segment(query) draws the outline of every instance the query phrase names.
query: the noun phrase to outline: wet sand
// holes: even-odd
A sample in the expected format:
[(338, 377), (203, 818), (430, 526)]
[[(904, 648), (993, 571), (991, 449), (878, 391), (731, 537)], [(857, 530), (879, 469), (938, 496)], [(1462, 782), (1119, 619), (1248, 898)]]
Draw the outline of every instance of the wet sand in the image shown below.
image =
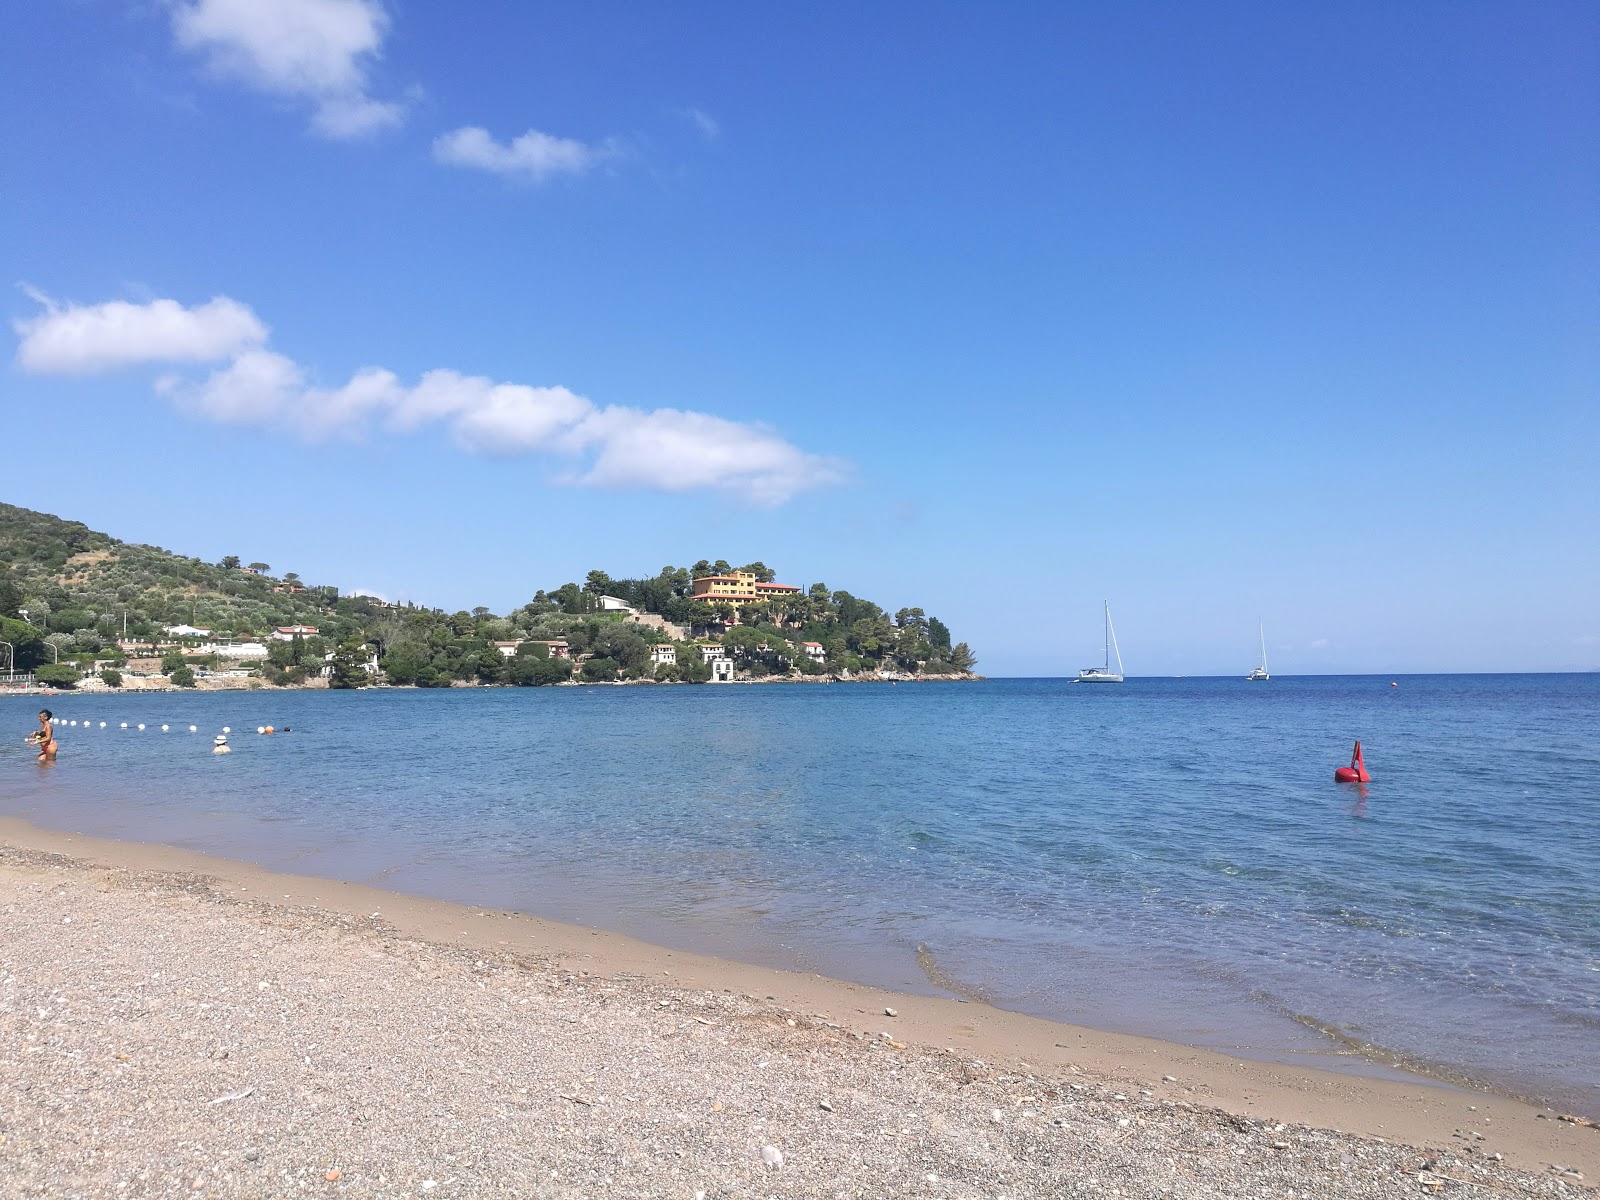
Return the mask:
[[(289, 876), (170, 848), (52, 833), (0, 818), (0, 1191), (7, 1195), (284, 1195), (319, 1189), (356, 1195), (969, 1196), (1388, 1196), (1420, 1193), (1575, 1195), (1600, 1173), (1600, 1132), (1515, 1100), (1427, 1082), (1355, 1077), (1069, 1026), (955, 1000), (913, 996), (663, 949), (624, 936), (326, 880)], [(768, 1146), (783, 1154), (781, 1168), (762, 1161)]]

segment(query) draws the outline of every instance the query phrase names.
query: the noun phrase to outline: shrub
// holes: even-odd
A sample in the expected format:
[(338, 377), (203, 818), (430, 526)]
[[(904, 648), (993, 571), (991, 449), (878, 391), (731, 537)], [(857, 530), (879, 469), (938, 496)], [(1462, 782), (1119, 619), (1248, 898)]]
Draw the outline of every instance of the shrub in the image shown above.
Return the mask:
[(120, 671), (113, 668), (108, 668), (101, 671), (99, 676), (103, 683), (112, 688), (120, 688), (123, 683), (123, 677)]
[(186, 665), (184, 665), (171, 672), (168, 677), (172, 683), (180, 687), (189, 688), (196, 686), (196, 680), (193, 670)]
[(73, 688), (80, 679), (77, 669), (65, 663), (39, 667), (34, 674), (38, 682), (54, 687)]
[(593, 682), (614, 680), (618, 670), (618, 663), (613, 659), (601, 656), (589, 659), (583, 664), (582, 673), (585, 680)]

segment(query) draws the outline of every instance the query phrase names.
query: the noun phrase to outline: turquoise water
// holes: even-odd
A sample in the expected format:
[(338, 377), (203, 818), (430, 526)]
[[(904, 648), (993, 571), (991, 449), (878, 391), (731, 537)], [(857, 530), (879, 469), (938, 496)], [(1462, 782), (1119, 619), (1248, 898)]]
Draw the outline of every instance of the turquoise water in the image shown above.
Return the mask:
[[(641, 935), (661, 943), (928, 992), (954, 992), (1051, 1017), (1273, 1058), (1368, 1071), (1415, 1063), (1600, 1116), (1600, 675), (1365, 678), (1134, 680), (1119, 688), (1019, 679), (973, 684), (516, 689), (60, 697), (52, 705), (65, 720), (59, 765), (39, 771), (22, 741), (36, 700), (0, 704), (0, 721), (16, 728), (0, 749), (0, 812), (90, 834), (160, 841), (290, 870), (504, 907)], [(1365, 793), (1330, 781), (1360, 736), (1374, 780)], [(232, 725), (235, 754), (211, 757), (209, 734)], [(252, 732), (267, 721), (296, 731), (269, 739)]]

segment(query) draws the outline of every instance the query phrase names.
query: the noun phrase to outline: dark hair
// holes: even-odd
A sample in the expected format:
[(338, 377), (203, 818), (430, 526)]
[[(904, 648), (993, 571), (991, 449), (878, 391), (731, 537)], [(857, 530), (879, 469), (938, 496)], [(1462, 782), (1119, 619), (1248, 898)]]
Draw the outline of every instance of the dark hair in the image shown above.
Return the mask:
[(48, 709), (41, 709), (39, 714), (48, 719), (53, 719), (53, 713)]

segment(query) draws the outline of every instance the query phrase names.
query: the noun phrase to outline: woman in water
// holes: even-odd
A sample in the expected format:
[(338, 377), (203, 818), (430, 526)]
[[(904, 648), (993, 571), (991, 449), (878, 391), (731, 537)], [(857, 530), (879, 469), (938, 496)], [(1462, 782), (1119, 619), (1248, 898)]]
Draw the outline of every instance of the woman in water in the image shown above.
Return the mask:
[(37, 761), (43, 764), (54, 762), (58, 749), (58, 744), (54, 738), (52, 725), (53, 713), (47, 709), (39, 711), (38, 718), (41, 727), (39, 731), (29, 735), (28, 741), (36, 746), (38, 750)]

